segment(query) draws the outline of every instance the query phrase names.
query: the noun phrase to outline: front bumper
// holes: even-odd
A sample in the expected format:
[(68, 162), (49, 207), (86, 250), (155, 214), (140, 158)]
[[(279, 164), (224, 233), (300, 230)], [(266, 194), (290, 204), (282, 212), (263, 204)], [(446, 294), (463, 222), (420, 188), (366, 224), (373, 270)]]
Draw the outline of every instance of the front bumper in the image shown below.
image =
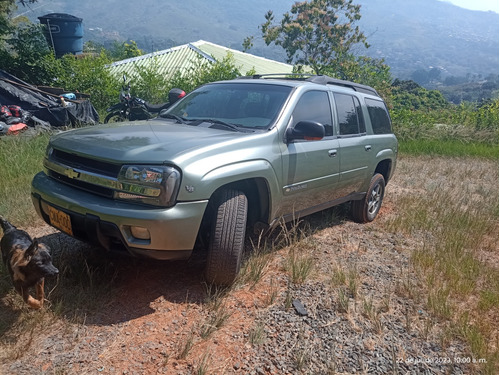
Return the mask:
[[(85, 242), (96, 244), (110, 250), (124, 248), (135, 255), (164, 260), (187, 259), (191, 254), (205, 210), (209, 200), (178, 203), (174, 206), (169, 208), (151, 207), (108, 199), (69, 186), (59, 182), (47, 176), (43, 171), (34, 176), (32, 183), (32, 199), (37, 213), (50, 225), (49, 205), (70, 216), (72, 236)], [(136, 238), (132, 233), (132, 227), (146, 228), (149, 232), (149, 239)]]

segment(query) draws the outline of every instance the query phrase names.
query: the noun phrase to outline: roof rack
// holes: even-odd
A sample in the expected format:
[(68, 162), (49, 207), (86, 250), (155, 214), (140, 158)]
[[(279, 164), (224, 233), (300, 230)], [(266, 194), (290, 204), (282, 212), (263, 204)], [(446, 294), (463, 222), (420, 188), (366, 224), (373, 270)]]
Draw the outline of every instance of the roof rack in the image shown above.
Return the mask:
[(306, 81), (318, 84), (327, 85), (333, 85), (351, 88), (352, 90), (372, 95), (380, 96), (377, 91), (373, 88), (369, 86), (364, 85), (349, 81), (337, 79), (324, 75), (318, 75), (299, 73), (272, 73), (268, 74), (257, 74), (250, 76), (238, 77), (242, 79), (247, 78), (256, 79), (266, 79), (277, 78), (291, 80), (297, 80)]

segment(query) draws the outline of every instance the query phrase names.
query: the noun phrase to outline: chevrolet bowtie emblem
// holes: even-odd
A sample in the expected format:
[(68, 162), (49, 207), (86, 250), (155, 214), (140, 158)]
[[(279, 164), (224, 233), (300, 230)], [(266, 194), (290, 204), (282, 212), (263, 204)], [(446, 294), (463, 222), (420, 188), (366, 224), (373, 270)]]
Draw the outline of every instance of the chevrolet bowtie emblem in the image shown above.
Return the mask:
[(70, 169), (66, 169), (64, 172), (64, 173), (68, 178), (73, 179), (78, 178), (80, 175), (80, 173), (75, 171), (76, 170)]

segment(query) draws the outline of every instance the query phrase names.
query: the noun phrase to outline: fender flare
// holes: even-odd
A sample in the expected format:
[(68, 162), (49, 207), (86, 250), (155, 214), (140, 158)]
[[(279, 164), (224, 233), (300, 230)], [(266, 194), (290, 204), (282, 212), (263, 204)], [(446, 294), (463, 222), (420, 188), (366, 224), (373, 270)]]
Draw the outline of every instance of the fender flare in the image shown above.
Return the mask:
[(200, 176), (194, 176), (193, 181), (198, 181), (191, 186), (189, 181), (183, 180), (183, 186), (181, 186), (178, 197), (178, 201), (201, 200), (210, 199), (217, 190), (223, 187), (240, 183), (251, 180), (257, 180), (264, 181), (267, 186), (269, 203), (268, 212), (273, 212), (273, 197), (277, 197), (281, 194), (281, 190), (279, 186), (279, 179), (271, 163), (263, 159), (254, 159), (256, 160), (238, 161), (213, 168)]

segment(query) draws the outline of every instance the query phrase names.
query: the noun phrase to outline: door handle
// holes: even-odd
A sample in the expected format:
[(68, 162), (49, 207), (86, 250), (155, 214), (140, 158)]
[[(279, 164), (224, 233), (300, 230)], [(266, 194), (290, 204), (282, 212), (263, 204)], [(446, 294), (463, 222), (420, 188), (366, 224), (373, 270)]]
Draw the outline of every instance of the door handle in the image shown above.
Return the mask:
[(366, 145), (365, 147), (365, 151), (370, 151), (372, 148), (372, 146), (370, 145)]
[(337, 155), (337, 149), (331, 149), (333, 150), (329, 150), (328, 153), (329, 157), (336, 157)]

